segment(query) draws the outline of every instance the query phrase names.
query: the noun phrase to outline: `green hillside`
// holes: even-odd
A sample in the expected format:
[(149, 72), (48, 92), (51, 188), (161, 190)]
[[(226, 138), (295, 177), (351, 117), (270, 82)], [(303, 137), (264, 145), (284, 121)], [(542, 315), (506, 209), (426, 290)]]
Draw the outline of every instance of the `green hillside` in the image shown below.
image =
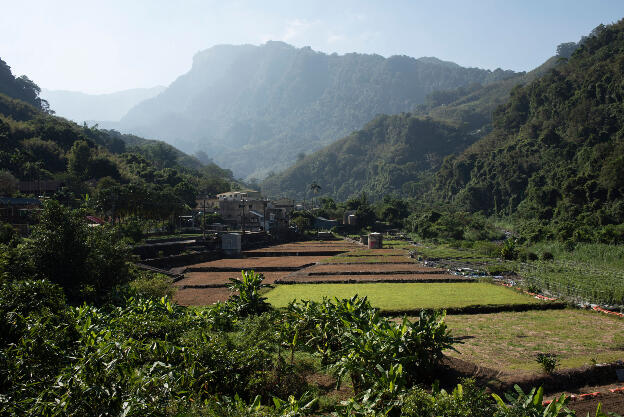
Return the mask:
[(489, 132), (493, 111), (508, 100), (510, 92), (514, 87), (532, 81), (557, 65), (559, 58), (553, 57), (534, 70), (483, 85), (475, 83), (452, 90), (435, 91), (426, 96), (425, 103), (418, 106), (413, 114), (378, 117), (359, 131), (300, 160), (282, 173), (270, 175), (262, 184), (263, 191), (270, 195), (284, 194), (311, 198), (314, 194), (308, 185), (316, 181), (321, 187), (320, 193), (340, 199), (344, 199), (364, 191), (375, 198), (394, 192), (403, 196), (417, 197), (428, 191), (433, 183), (433, 176), (446, 156), (463, 151), (469, 145)]
[(339, 199), (344, 199), (364, 191), (375, 200), (392, 192), (410, 195), (420, 194), (427, 189), (427, 180), (439, 167), (446, 155), (463, 150), (477, 138), (447, 123), (404, 113), (392, 116), (379, 116), (359, 130), (320, 151), (306, 157), (281, 174), (269, 176), (262, 184), (262, 191), (268, 195), (312, 196), (313, 192), (309, 186), (313, 181), (321, 186), (320, 194), (332, 196)]
[(87, 195), (95, 196), (97, 208), (102, 212), (114, 211), (156, 216), (155, 207), (160, 200), (162, 207), (158, 215), (182, 210), (185, 205), (194, 204), (195, 196), (199, 193), (221, 192), (229, 189), (232, 176), (231, 172), (220, 168), (213, 163), (204, 165), (198, 159), (189, 156), (167, 144), (85, 125), (81, 126), (62, 118), (51, 115), (46, 103), (38, 97), (39, 89), (36, 84), (23, 82), (26, 77), (14, 78), (7, 63), (0, 61), (0, 196), (18, 195), (18, 181), (40, 182), (53, 179), (63, 185), (63, 196), (56, 196), (66, 201), (83, 198)]
[[(537, 224), (535, 233), (540, 233), (540, 225), (554, 224), (559, 238), (589, 239), (598, 227), (624, 223), (624, 36), (624, 20), (616, 24), (598, 28), (582, 41), (580, 46), (569, 60), (526, 86), (513, 88), (509, 102), (494, 112), (493, 131), (461, 154), (445, 161), (436, 179), (435, 194), (472, 211), (482, 211), (492, 214), (516, 214)], [(609, 227), (599, 229), (608, 233)]]

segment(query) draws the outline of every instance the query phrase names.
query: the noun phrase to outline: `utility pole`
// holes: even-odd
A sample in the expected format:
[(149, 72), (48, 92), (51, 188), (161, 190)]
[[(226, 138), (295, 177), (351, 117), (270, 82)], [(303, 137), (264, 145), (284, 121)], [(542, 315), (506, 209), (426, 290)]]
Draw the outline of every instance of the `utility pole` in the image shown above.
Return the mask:
[(202, 221), (202, 228), (203, 240), (205, 241), (206, 238), (205, 233), (205, 226), (206, 228), (205, 221), (206, 203), (205, 197), (204, 196), (203, 202)]

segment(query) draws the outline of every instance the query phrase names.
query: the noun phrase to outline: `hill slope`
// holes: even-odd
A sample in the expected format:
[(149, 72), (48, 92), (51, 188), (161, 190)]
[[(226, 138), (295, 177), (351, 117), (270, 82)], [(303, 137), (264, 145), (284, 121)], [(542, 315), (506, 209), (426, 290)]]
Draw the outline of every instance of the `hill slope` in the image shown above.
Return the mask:
[(191, 70), (179, 78), (163, 93), (136, 106), (116, 126), (125, 131), (165, 140), (188, 151), (205, 150), (220, 164), (232, 168), (236, 175), (261, 177), (269, 171), (285, 168), (294, 161), (299, 153), (314, 151), (362, 126), (377, 114), (410, 111), (423, 102), (426, 95), (435, 90), (455, 88), (477, 82), (484, 84), (514, 75), (511, 71), (465, 68), (433, 58), (416, 59), (404, 56), (394, 56), (387, 59), (377, 55), (349, 54), (343, 55), (318, 53), (308, 48), (298, 49), (281, 42), (269, 42), (261, 46), (217, 46), (196, 54)]
[[(366, 191), (374, 198), (390, 192), (397, 192), (404, 196), (417, 197), (428, 191), (433, 183), (433, 176), (445, 156), (460, 152), (491, 130), (492, 111), (508, 100), (510, 91), (516, 86), (532, 81), (556, 66), (559, 58), (553, 57), (533, 71), (483, 85), (475, 83), (458, 89), (432, 92), (426, 98), (424, 104), (418, 106), (413, 115), (387, 116), (371, 123), (358, 132), (310, 155), (283, 172), (266, 178), (262, 185), (264, 191), (270, 195), (286, 193), (300, 197), (312, 197), (312, 191), (306, 188), (314, 181), (323, 187), (321, 193), (341, 199)], [(387, 153), (387, 141), (396, 145), (397, 141), (406, 144), (406, 149), (399, 146)], [(379, 120), (384, 120), (390, 129), (379, 128)], [(414, 128), (415, 122), (424, 127), (425, 120), (429, 127), (425, 129)], [(415, 150), (414, 146), (428, 147)], [(342, 157), (345, 152), (353, 157)], [(360, 149), (354, 155), (352, 149)]]
[(436, 192), (445, 198), (471, 210), (482, 210), (489, 213), (509, 214), (516, 213), (527, 218), (560, 224), (563, 238), (591, 232), (587, 229), (602, 225), (624, 222), (624, 92), (624, 20), (616, 24), (595, 30), (581, 45), (568, 61), (527, 86), (514, 88), (508, 103), (494, 113), (492, 132), (460, 155), (445, 161), (437, 178)]
[(399, 115), (377, 117), (363, 128), (315, 153), (306, 157), (282, 173), (268, 177), (262, 184), (262, 192), (270, 196), (283, 195), (302, 197), (312, 195), (309, 185), (314, 182), (321, 186), (321, 194), (326, 194), (339, 199), (345, 199), (364, 190), (373, 200), (391, 192), (412, 195), (425, 192), (427, 179), (439, 167), (444, 157), (449, 154), (462, 151), (477, 138), (449, 124), (404, 113)]
[(50, 108), (54, 110), (56, 114), (79, 123), (95, 121), (118, 121), (133, 107), (142, 101), (154, 97), (163, 91), (166, 87), (158, 86), (151, 88), (140, 88), (127, 90), (106, 94), (88, 94), (80, 92), (59, 90), (51, 90), (43, 89), (41, 92), (41, 97), (49, 102)]
[[(104, 183), (108, 189), (114, 189), (117, 196), (114, 204), (119, 209), (122, 204), (127, 206), (128, 213), (137, 213), (139, 205), (154, 204), (166, 210), (181, 210), (185, 204), (195, 205), (195, 195), (199, 192), (220, 192), (229, 189), (232, 173), (212, 164), (206, 165), (165, 143), (86, 126), (81, 126), (60, 117), (53, 116), (46, 112), (46, 106), (38, 96), (39, 89), (34, 83), (24, 84), (13, 76), (7, 64), (0, 60), (4, 67), (0, 81), (0, 91), (11, 94), (0, 93), (0, 195), (11, 195), (17, 192), (17, 180), (39, 183), (43, 180), (56, 180), (64, 184), (67, 193), (76, 197), (94, 193), (94, 183), (98, 184), (98, 196)], [(159, 210), (151, 205), (143, 214), (150, 215)], [(128, 199), (119, 197), (119, 192), (130, 192)], [(130, 197), (139, 198), (140, 202), (132, 201)], [(22, 96), (29, 99), (30, 104), (22, 100)], [(14, 89), (15, 84), (23, 88)]]

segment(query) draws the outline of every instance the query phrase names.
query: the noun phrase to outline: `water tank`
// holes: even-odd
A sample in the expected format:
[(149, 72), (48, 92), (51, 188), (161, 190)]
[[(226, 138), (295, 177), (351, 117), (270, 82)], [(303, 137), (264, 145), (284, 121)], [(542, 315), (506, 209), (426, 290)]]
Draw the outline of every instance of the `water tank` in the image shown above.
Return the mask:
[(373, 232), (368, 235), (368, 248), (371, 249), (381, 249), (382, 247), (382, 240), (383, 238), (381, 234)]

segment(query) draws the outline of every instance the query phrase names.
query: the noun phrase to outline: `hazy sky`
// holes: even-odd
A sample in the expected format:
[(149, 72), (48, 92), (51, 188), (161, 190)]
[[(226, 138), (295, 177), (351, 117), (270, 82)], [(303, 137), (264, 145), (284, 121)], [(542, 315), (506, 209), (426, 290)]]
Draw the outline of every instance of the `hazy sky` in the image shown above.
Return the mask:
[(557, 43), (577, 40), (600, 23), (612, 23), (624, 17), (624, 0), (497, 0), (377, 1), (355, 0), (307, 1), (113, 0), (39, 0), (2, 0), (0, 7), (0, 57), (10, 65), (16, 75), (26, 74), (43, 88), (102, 93), (137, 87), (167, 85), (190, 68), (193, 54), (216, 44), (261, 44), (268, 40), (281, 40), (299, 47), (306, 46), (325, 52), (352, 52), (375, 53), (385, 56), (400, 54), (416, 57), (433, 56), (463, 65), (494, 69), (530, 70), (554, 54)]

